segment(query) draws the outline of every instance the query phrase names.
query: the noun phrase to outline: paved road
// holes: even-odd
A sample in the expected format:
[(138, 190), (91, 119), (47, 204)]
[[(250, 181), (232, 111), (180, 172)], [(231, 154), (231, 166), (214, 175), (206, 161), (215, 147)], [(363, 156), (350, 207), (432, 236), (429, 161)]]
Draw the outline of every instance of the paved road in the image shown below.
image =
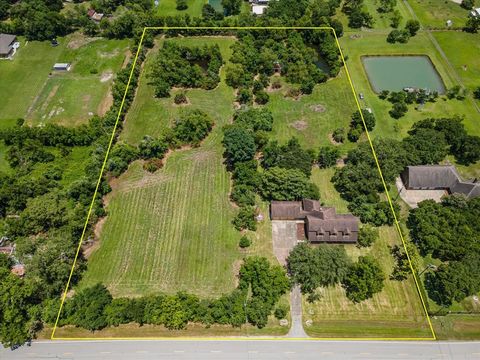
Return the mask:
[(480, 359), (480, 342), (364, 342), (342, 341), (276, 341), (265, 340), (261, 341), (114, 341), (64, 342), (58, 341), (33, 343), (31, 347), (23, 347), (13, 351), (4, 349), (0, 350), (0, 359), (4, 360), (15, 359), (87, 359), (92, 360), (125, 359), (144, 360), (163, 359), (214, 360), (221, 359), (234, 360), (247, 359), (251, 360), (262, 359), (272, 360), (295, 359), (309, 360), (356, 359), (419, 359), (423, 360), (468, 359)]

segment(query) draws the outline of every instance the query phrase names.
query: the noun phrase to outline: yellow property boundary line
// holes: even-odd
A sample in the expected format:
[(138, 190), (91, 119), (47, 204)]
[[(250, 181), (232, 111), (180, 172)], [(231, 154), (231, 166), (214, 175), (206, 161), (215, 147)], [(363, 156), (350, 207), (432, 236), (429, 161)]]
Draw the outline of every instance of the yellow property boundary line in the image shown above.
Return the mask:
[[(418, 279), (412, 264), (411, 260), (388, 190), (369, 132), (366, 125), (362, 110), (355, 91), (336, 32), (332, 27), (188, 27), (144, 27), (131, 70), (123, 97), (101, 169), (80, 239), (77, 248), (75, 257), (63, 295), (50, 340), (143, 340), (169, 340), (173, 341), (186, 340), (194, 340), (198, 341), (205, 340), (281, 340), (333, 340), (380, 341), (422, 341), (437, 340), (436, 335), (432, 325), (420, 287)], [(55, 333), (71, 282), (72, 277), (94, 204), (102, 179), (106, 164), (115, 136), (116, 131), (122, 112), (127, 94), (141, 49), (145, 35), (147, 30), (161, 30), (165, 31), (170, 30), (329, 30), (333, 33), (356, 105), (360, 113), (366, 135), (372, 151), (379, 174), (384, 187), (388, 202), (394, 217), (394, 222), (403, 244), (414, 280), (427, 320), (432, 336), (427, 338), (422, 337), (418, 338), (414, 337), (394, 338), (377, 338), (373, 337), (357, 338), (324, 338), (320, 337), (298, 338), (266, 337), (151, 337), (84, 337), (80, 338), (60, 337), (55, 337)]]

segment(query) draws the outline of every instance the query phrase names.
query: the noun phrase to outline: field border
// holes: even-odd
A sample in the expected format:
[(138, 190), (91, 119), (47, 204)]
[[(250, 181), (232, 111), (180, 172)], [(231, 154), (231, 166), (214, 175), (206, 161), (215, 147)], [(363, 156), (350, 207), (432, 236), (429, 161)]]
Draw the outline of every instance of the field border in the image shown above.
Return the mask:
[[(152, 27), (146, 26), (143, 30), (131, 69), (126, 87), (113, 129), (103, 163), (100, 172), (84, 226), (77, 248), (74, 260), (62, 298), (50, 339), (55, 340), (149, 340), (169, 340), (173, 341), (186, 340), (204, 341), (239, 340), (324, 340), (335, 341), (339, 340), (364, 341), (429, 341), (437, 339), (422, 293), (418, 279), (412, 264), (410, 256), (388, 190), (369, 132), (367, 128), (361, 107), (335, 30), (331, 27), (324, 26), (320, 27), (278, 27), (274, 26), (260, 27), (249, 26), (245, 27), (167, 27)], [(142, 46), (145, 35), (148, 30), (161, 30), (165, 31), (172, 30), (327, 30), (333, 33), (354, 99), (362, 120), (365, 131), (385, 192), (391, 210), (394, 218), (395, 226), (402, 242), (414, 280), (432, 336), (428, 337), (406, 337), (402, 338), (388, 337), (383, 338), (369, 337), (362, 338), (334, 337), (283, 338), (279, 337), (201, 337), (77, 337), (54, 337), (70, 285), (73, 274), (95, 202), (109, 155), (120, 119), (128, 91)]]

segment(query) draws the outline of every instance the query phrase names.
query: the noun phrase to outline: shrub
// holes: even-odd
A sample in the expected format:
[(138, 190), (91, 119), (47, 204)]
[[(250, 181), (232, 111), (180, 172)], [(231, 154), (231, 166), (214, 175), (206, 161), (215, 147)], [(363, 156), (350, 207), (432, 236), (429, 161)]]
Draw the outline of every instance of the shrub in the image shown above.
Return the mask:
[(335, 129), (332, 135), (333, 138), (335, 142), (339, 143), (343, 143), (345, 139), (345, 129), (343, 128), (339, 128)]
[(143, 164), (143, 169), (151, 173), (153, 173), (159, 169), (163, 167), (163, 163), (161, 159), (155, 158), (151, 158)]
[(186, 95), (184, 92), (179, 92), (181, 93), (177, 93), (174, 98), (174, 103), (178, 105), (180, 104), (184, 104), (188, 102)]
[(379, 235), (378, 229), (374, 227), (369, 225), (366, 225), (361, 227), (359, 232), (358, 239), (358, 246), (361, 247), (368, 247), (370, 246), (378, 239)]
[(184, 113), (176, 122), (173, 131), (176, 139), (182, 143), (187, 144), (191, 144), (196, 147), (208, 134), (212, 128), (214, 123), (208, 114), (200, 110), (195, 109)]
[(262, 105), (266, 104), (269, 100), (269, 96), (268, 93), (263, 90), (261, 90), (257, 92), (255, 96), (255, 102), (258, 104)]
[(287, 308), (283, 307), (277, 307), (274, 312), (274, 316), (279, 320), (287, 318), (286, 317), (288, 312)]
[(335, 147), (331, 146), (325, 146), (320, 148), (318, 159), (318, 164), (320, 168), (328, 168), (334, 166), (340, 154), (339, 149)]
[(297, 99), (301, 94), (301, 90), (298, 88), (290, 88), (287, 92), (285, 96), (288, 97)]
[(255, 193), (251, 187), (247, 185), (241, 184), (235, 184), (232, 191), (231, 196), (230, 196), (232, 201), (234, 201), (237, 205), (242, 206), (253, 206), (255, 203)]
[(281, 88), (282, 86), (281, 82), (279, 80), (275, 80), (272, 84), (272, 89), (275, 89), (276, 90)]
[(251, 240), (246, 236), (242, 236), (240, 239), (239, 243), (239, 247), (243, 249), (249, 247), (251, 244)]
[(236, 229), (240, 231), (246, 229), (253, 231), (255, 231), (257, 226), (255, 218), (255, 209), (252, 207), (242, 207), (233, 220), (233, 224)]
[(243, 88), (238, 91), (238, 92), (236, 100), (237, 101), (241, 104), (250, 104), (252, 101), (253, 96), (251, 91), (247, 88)]
[(186, 10), (188, 7), (187, 1), (185, 0), (176, 0), (176, 10)]

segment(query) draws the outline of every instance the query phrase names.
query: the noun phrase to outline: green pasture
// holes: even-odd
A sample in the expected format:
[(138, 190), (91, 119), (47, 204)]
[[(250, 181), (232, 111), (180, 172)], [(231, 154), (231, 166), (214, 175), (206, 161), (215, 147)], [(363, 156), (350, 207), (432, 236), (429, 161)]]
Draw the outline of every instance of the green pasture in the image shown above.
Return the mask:
[[(53, 122), (65, 125), (74, 126), (86, 121), (94, 114), (103, 113), (110, 104), (104, 102), (115, 73), (121, 68), (130, 41), (126, 40), (89, 39), (78, 34), (74, 34), (65, 38), (59, 38), (60, 45), (53, 48), (49, 42), (26, 42), (21, 39), (21, 45), (13, 60), (0, 62), (0, 95), (5, 101), (5, 105), (0, 110), (0, 119), (13, 118), (26, 118), (29, 124), (35, 125)], [(58, 62), (73, 64), (70, 72), (53, 71), (52, 66)]]
[(200, 17), (202, 12), (203, 5), (208, 2), (205, 0), (187, 0), (188, 9), (180, 11), (176, 9), (176, 0), (159, 0), (159, 4), (155, 11), (162, 16), (174, 16), (184, 14), (189, 15), (192, 17)]
[(469, 11), (463, 8), (457, 3), (451, 0), (407, 0), (421, 23), (427, 28), (434, 29), (443, 29), (447, 28), (446, 21), (450, 20), (453, 22), (452, 27), (461, 28), (464, 26), (468, 17)]

